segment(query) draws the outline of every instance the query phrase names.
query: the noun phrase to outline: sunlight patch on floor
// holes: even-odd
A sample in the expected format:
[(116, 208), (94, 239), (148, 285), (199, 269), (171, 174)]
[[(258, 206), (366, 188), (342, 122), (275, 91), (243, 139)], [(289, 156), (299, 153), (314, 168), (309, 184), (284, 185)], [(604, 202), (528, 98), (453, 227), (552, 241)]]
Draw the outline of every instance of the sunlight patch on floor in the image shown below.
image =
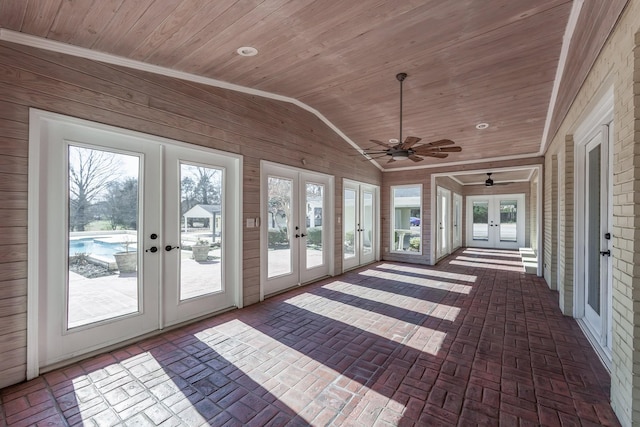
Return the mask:
[(507, 266), (500, 265), (490, 264), (485, 263), (484, 260), (479, 260), (476, 262), (461, 261), (455, 260), (451, 260), (449, 264), (455, 265), (459, 265), (469, 267), (478, 268), (491, 269), (505, 271), (519, 272), (521, 273), (525, 271), (521, 263), (519, 267)]
[(353, 296), (386, 305), (388, 305), (422, 314), (427, 314), (431, 317), (436, 317), (445, 320), (454, 321), (459, 313), (460, 308), (438, 303), (427, 299), (422, 299), (404, 295), (394, 292), (390, 292), (382, 290), (372, 289), (364, 296), (353, 292), (358, 285), (351, 284), (347, 282), (335, 281), (321, 287), (326, 289), (344, 294), (347, 298)]
[(379, 270), (367, 270), (359, 273), (360, 275), (392, 281), (407, 283), (418, 286), (426, 287), (464, 294), (469, 294), (472, 288), (471, 286), (462, 284), (445, 281), (440, 281), (433, 279), (428, 279), (412, 276), (408, 276), (397, 273), (384, 272)]
[(373, 270), (378, 269), (385, 269), (397, 271), (400, 273), (404, 272), (414, 274), (437, 278), (442, 278), (466, 282), (475, 283), (477, 279), (477, 276), (443, 271), (434, 270), (424, 267), (412, 267), (407, 265), (387, 264), (379, 264), (374, 267)]

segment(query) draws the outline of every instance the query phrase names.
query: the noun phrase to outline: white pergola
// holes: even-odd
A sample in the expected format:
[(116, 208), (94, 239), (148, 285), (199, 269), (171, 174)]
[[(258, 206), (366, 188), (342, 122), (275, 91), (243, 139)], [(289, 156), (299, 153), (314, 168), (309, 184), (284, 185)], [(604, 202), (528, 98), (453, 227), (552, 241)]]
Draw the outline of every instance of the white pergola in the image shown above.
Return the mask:
[(213, 237), (215, 237), (215, 221), (216, 217), (220, 215), (221, 209), (220, 205), (206, 205), (200, 204), (193, 207), (184, 214), (183, 213), (184, 223), (184, 230), (186, 231), (188, 228), (188, 219), (193, 218), (209, 218), (209, 227), (211, 231)]

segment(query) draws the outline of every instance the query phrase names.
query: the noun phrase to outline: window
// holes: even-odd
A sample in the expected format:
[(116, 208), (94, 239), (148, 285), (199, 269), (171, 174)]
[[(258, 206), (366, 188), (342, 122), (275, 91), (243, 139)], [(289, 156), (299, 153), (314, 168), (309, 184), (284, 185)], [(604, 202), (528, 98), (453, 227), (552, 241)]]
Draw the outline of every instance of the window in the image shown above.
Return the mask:
[(417, 254), (421, 254), (421, 232), (422, 228), (421, 217), (421, 205), (422, 207), (421, 195), (422, 185), (413, 185), (409, 186), (402, 186), (392, 187), (391, 191), (392, 233), (392, 251), (397, 252)]

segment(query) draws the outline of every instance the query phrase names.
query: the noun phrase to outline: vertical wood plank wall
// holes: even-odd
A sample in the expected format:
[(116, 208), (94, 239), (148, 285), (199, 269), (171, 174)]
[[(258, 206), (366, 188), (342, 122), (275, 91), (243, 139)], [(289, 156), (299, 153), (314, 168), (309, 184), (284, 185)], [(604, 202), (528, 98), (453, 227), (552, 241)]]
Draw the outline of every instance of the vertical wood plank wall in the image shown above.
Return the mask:
[[(382, 173), (370, 163), (351, 156), (357, 153), (315, 116), (293, 105), (65, 55), (3, 42), (0, 46), (0, 191), (0, 387), (21, 381), (25, 376), (26, 346), (28, 111), (33, 107), (244, 155), (243, 192), (243, 214), (246, 218), (259, 217), (260, 163), (262, 159), (334, 175), (336, 184), (335, 205), (337, 214), (342, 213), (342, 179), (346, 178), (381, 185)], [(244, 228), (243, 282), (244, 304), (248, 305), (259, 301), (259, 228)], [(335, 271), (342, 271), (342, 246), (340, 226), (335, 227)]]

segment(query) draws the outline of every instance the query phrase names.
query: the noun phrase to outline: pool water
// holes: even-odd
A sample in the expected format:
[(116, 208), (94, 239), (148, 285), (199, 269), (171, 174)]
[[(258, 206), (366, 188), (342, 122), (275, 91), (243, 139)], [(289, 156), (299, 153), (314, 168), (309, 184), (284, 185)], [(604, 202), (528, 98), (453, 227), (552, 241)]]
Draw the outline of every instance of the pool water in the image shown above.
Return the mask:
[[(73, 256), (79, 253), (87, 254), (88, 255), (108, 258), (113, 259), (113, 254), (119, 252), (125, 251), (125, 246), (120, 243), (113, 243), (103, 242), (92, 239), (82, 239), (78, 240), (73, 240), (69, 241), (69, 256)], [(129, 251), (132, 251), (136, 250), (135, 245), (129, 244)]]

